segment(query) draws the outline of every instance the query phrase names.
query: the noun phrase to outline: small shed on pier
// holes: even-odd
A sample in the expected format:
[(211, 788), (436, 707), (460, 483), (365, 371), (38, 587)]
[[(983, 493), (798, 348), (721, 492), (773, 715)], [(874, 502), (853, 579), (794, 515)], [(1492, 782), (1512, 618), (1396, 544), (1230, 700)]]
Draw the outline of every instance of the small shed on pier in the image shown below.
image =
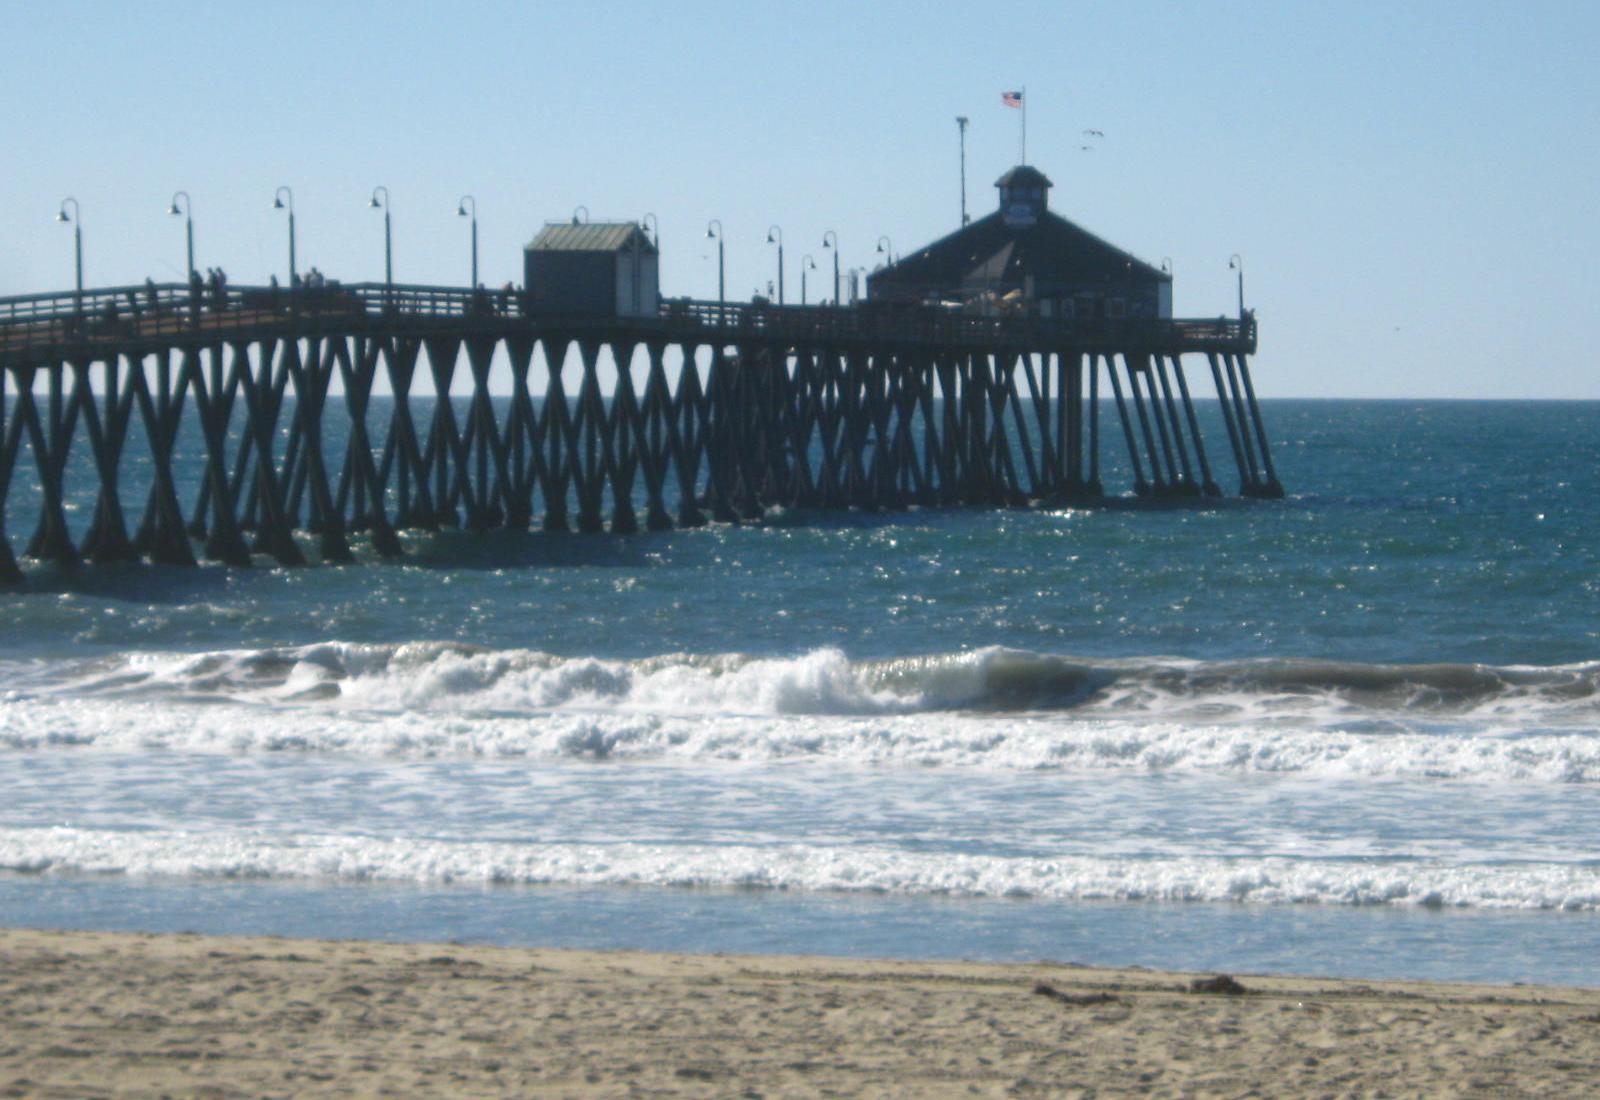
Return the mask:
[(531, 308), (535, 311), (600, 316), (655, 316), (659, 306), (658, 250), (645, 232), (635, 223), (595, 223), (574, 221), (569, 223), (547, 223), (525, 250), (525, 286)]
[(1170, 318), (1172, 277), (1047, 209), (1051, 181), (1037, 168), (1019, 164), (998, 178), (999, 209), (867, 276), (870, 301), (956, 305), (969, 312), (988, 314), (1025, 314), (1078, 319)]

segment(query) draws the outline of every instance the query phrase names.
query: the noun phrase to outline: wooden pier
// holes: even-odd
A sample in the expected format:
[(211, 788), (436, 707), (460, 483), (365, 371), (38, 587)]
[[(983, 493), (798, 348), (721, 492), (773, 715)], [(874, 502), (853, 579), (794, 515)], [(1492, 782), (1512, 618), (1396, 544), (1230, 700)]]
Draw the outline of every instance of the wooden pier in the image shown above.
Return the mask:
[[(1083, 321), (981, 317), (917, 307), (786, 307), (667, 300), (653, 317), (590, 317), (531, 312), (521, 295), (428, 286), (229, 287), (217, 293), (174, 283), (0, 299), (0, 581), (21, 580), (8, 530), (27, 531), (24, 554), (61, 565), (134, 560), (194, 564), (198, 555), (243, 566), (257, 553), (298, 565), (313, 542), (322, 560), (347, 561), (357, 534), (382, 555), (401, 554), (400, 530), (449, 526), (628, 532), (760, 517), (770, 507), (885, 509), (1090, 502), (1103, 496), (1100, 459), (1109, 432), (1121, 435), (1139, 496), (1216, 498), (1222, 477), (1202, 439), (1184, 360), (1206, 362), (1243, 496), (1282, 496), (1247, 359), (1256, 349), (1255, 319)], [(93, 504), (73, 530), (68, 501), (90, 478)], [(509, 396), (490, 397), (490, 371), (509, 381)], [(136, 450), (142, 485), (123, 490)], [(1106, 389), (1117, 424), (1101, 424)], [(22, 495), (34, 516), (7, 515)], [(182, 484), (198, 463), (198, 486)]]

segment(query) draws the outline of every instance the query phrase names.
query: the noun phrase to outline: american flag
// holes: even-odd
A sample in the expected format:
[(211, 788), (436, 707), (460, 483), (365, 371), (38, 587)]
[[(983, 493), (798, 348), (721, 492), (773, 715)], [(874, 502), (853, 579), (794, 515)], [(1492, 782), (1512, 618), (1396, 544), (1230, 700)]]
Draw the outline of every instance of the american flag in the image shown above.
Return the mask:
[(1024, 94), (1020, 91), (1007, 91), (1002, 93), (1002, 102), (1004, 106), (1021, 109)]

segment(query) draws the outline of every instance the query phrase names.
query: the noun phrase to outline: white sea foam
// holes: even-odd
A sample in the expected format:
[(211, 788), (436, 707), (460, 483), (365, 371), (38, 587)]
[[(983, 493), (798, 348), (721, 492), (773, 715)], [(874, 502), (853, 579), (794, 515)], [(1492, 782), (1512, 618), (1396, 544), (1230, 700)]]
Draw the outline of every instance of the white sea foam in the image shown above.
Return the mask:
[(153, 694), (284, 702), (325, 702), (338, 699), (365, 705), (404, 707), (544, 708), (576, 705), (695, 713), (822, 714), (856, 715), (951, 710), (1086, 710), (1098, 713), (1155, 715), (1189, 711), (1307, 719), (1330, 714), (1600, 719), (1600, 662), (1560, 666), (1390, 665), (1279, 659), (1204, 662), (1174, 657), (1089, 661), (1001, 648), (854, 663), (838, 650), (823, 649), (788, 658), (675, 654), (630, 661), (432, 642), (381, 645), (328, 642), (301, 647), (184, 654), (140, 652), (80, 662), (12, 662), (0, 666), (0, 675), (17, 691), (83, 694)]
[(589, 885), (750, 888), (1016, 898), (1377, 905), (1514, 909), (1600, 910), (1600, 867), (1590, 863), (1466, 864), (1260, 858), (1024, 858), (866, 847), (610, 844), (520, 844), (304, 834), (292, 836), (245, 832), (110, 831), (57, 827), (0, 829), (0, 870), (21, 873), (399, 882), (424, 884)]
[(435, 643), (383, 646), (332, 642), (299, 648), (186, 654), (136, 654), (81, 662), (12, 664), (0, 670), (0, 745), (23, 749), (82, 744), (130, 752), (150, 748), (224, 752), (295, 751), (418, 756), (672, 757), (762, 761), (814, 758), (856, 763), (1075, 769), (1196, 770), (1600, 783), (1599, 665), (1500, 669), (1477, 666), (1376, 666), (1284, 661), (1206, 663), (1173, 659), (1088, 662), (1001, 649), (881, 662), (852, 662), (835, 649), (789, 658), (675, 655), (624, 661)]

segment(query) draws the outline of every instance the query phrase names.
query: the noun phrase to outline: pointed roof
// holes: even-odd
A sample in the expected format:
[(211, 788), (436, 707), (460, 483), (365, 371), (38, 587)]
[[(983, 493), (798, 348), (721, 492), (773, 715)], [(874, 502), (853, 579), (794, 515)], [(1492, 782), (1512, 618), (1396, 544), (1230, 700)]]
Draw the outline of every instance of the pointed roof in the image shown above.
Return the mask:
[[(998, 284), (1020, 284), (1027, 275), (1040, 282), (1066, 283), (1170, 282), (1172, 277), (1053, 212), (1042, 211), (1034, 224), (1020, 226), (1007, 224), (1001, 212), (992, 213), (868, 276), (870, 285), (886, 289), (936, 287), (948, 290)], [(1036, 170), (1020, 166), (1003, 176), (1001, 181), (1025, 171), (1044, 177)]]
[(614, 252), (633, 248), (637, 237), (639, 250), (653, 254), (656, 250), (649, 237), (636, 223), (572, 222), (552, 222), (546, 224), (531, 243), (525, 247), (527, 251), (581, 251)]

